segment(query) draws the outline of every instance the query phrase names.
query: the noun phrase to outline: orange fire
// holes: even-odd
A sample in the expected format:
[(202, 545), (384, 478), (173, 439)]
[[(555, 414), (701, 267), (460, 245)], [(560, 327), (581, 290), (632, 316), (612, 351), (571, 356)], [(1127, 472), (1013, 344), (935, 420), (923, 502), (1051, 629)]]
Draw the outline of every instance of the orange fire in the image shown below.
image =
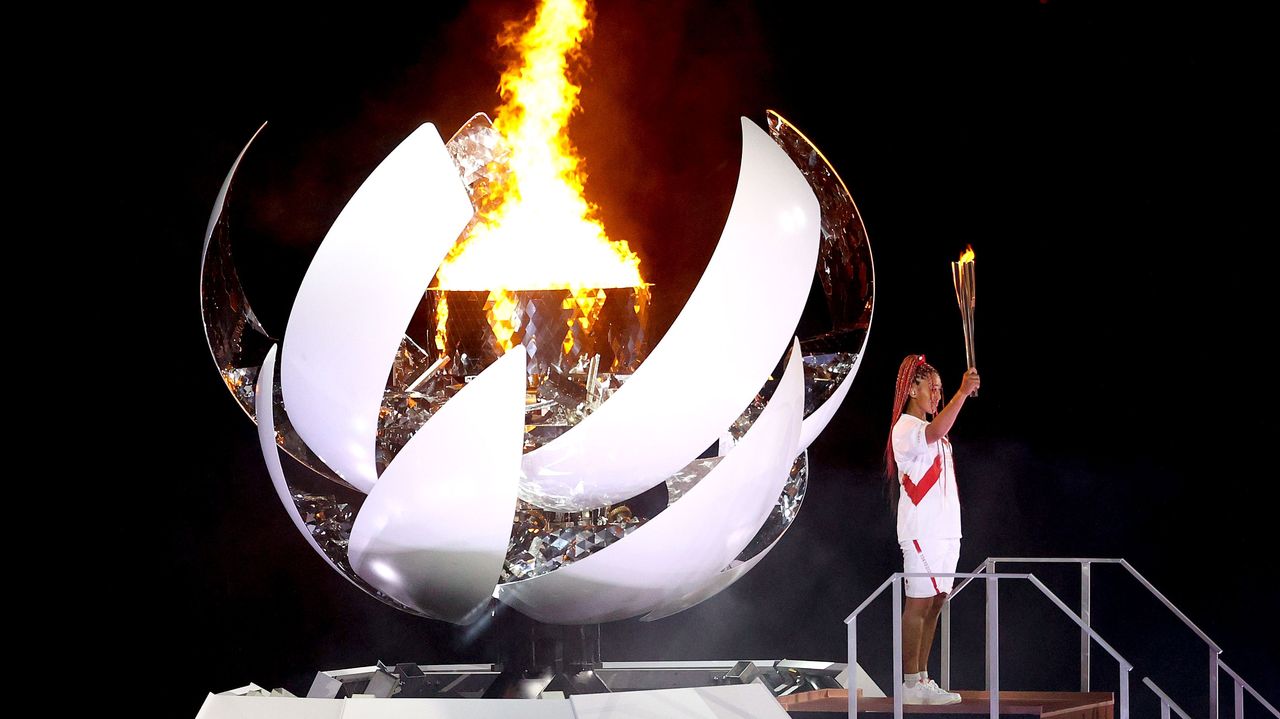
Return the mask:
[(967, 245), (965, 252), (960, 257), (958, 261), (960, 263), (969, 263), (974, 261), (975, 255), (971, 245)]
[[(580, 88), (569, 79), (568, 72), (590, 27), (585, 0), (541, 0), (531, 22), (506, 25), (498, 42), (519, 52), (519, 58), (501, 76), (500, 93), (503, 100), (493, 125), (510, 147), (510, 168), (505, 185), (494, 189), (501, 203), (479, 218), (437, 271), (437, 288), (444, 290), (490, 290), (486, 311), (504, 348), (511, 348), (510, 323), (514, 290), (569, 289), (580, 306), (596, 302), (596, 288), (643, 286), (638, 258), (625, 241), (610, 241), (594, 207), (584, 199), (582, 163), (564, 130), (577, 107)], [(447, 314), (447, 307), (438, 307), (438, 317)]]

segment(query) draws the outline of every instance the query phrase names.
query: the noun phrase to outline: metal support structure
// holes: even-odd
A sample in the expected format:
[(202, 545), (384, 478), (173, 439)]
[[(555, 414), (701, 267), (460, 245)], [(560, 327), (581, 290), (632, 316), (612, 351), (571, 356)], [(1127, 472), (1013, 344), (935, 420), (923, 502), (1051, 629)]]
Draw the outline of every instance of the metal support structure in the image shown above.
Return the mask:
[(987, 627), (986, 644), (986, 672), (989, 695), (990, 715), (991, 719), (999, 719), (999, 652), (998, 629), (998, 577), (989, 572), (986, 582), (986, 623)]
[(951, 608), (949, 600), (944, 602), (941, 612), (941, 628), (942, 632), (941, 641), (941, 687), (951, 687), (951, 658), (950, 649), (951, 627)]
[(848, 719), (857, 719), (857, 675), (858, 677), (856, 622), (848, 622), (848, 652), (847, 687), (849, 702)]
[[(1079, 564), (1081, 568), (1081, 593), (1080, 616), (1083, 620), (1080, 645), (1081, 691), (1091, 691), (1091, 643), (1089, 637), (1098, 638), (1091, 630), (1091, 572), (1093, 564), (1117, 564), (1122, 567), (1189, 629), (1201, 639), (1210, 651), (1211, 658), (1209, 681), (1210, 704), (1209, 719), (1222, 719), (1220, 695), (1220, 671), (1227, 671), (1236, 683), (1237, 705), (1241, 704), (1243, 692), (1251, 693), (1273, 715), (1280, 719), (1280, 713), (1251, 686), (1220, 661), (1221, 648), (1123, 558), (992, 557), (988, 557), (973, 573), (952, 575), (965, 578), (957, 583), (945, 601), (942, 643), (944, 648), (942, 657), (944, 682), (949, 685), (950, 677), (950, 604), (971, 581), (995, 573), (999, 563), (1026, 563)], [(992, 678), (989, 673), (984, 679), (987, 690), (992, 689)], [(1122, 695), (1127, 691), (1127, 678), (1123, 676)], [(1127, 716), (1127, 707), (1121, 707), (1122, 719)], [(1242, 719), (1239, 710), (1235, 719)]]
[[(1091, 641), (1087, 630), (1082, 628), (1080, 638), (1080, 678), (1081, 692), (1089, 692), (1091, 683)], [(1091, 627), (1091, 561), (1082, 561), (1080, 566), (1081, 570), (1081, 594), (1080, 615), (1087, 627)]]
[(1209, 687), (1209, 719), (1218, 719), (1219, 715), (1219, 670), (1218, 668), (1220, 651), (1214, 646), (1210, 646), (1209, 650), (1210, 662)]
[(891, 680), (893, 687), (893, 703), (895, 719), (903, 719), (903, 682), (896, 679), (903, 671), (902, 615), (903, 609), (903, 581), (899, 573), (895, 578), (892, 589), (893, 639), (893, 668), (891, 676)]
[(1129, 672), (1132, 667), (1126, 667), (1122, 665), (1119, 671), (1120, 719), (1129, 719)]
[(1128, 691), (1128, 685), (1129, 673), (1134, 667), (1091, 628), (1087, 626), (1083, 618), (1071, 611), (1069, 607), (1032, 574), (1027, 574), (1027, 579), (1058, 608), (1069, 617), (1085, 632), (1118, 662), (1120, 669), (1120, 719), (1128, 719), (1129, 714)]
[[(984, 686), (989, 691), (993, 691), (991, 669), (991, 665), (989, 659), (991, 653), (989, 646), (987, 650), (988, 660), (986, 663), (984, 675)], [(986, 620), (985, 635), (989, 641), (995, 630), (992, 624), (992, 619), (989, 605), (986, 615)], [(996, 570), (995, 566), (996, 560), (989, 557), (984, 563), (983, 570), (989, 575), (994, 574)]]
[[(856, 673), (857, 661), (857, 642), (856, 625), (859, 615), (892, 584), (893, 677), (894, 717), (903, 718), (902, 684), (897, 677), (902, 670), (904, 649), (902, 639), (904, 578), (947, 577), (965, 580), (957, 586), (961, 588), (974, 579), (984, 579), (986, 588), (986, 650), (985, 669), (990, 694), (989, 717), (999, 719), (999, 579), (1027, 580), (1076, 624), (1091, 642), (1096, 642), (1119, 664), (1119, 719), (1129, 719), (1129, 682), (1132, 665), (1092, 629), (1085, 617), (1078, 614), (1044, 585), (1034, 574), (1000, 573), (981, 568), (973, 573), (895, 573), (888, 578), (844, 620), (848, 626), (849, 674), (849, 719), (857, 719)], [(1216, 665), (1237, 681), (1237, 706), (1242, 702), (1242, 691), (1248, 690), (1279, 719), (1280, 715), (1229, 667), (1215, 659)], [(1171, 701), (1170, 706), (1184, 719), (1190, 719)], [(1001, 560), (988, 560), (987, 568)], [(949, 673), (943, 681), (950, 684)], [(1087, 612), (1089, 601), (1082, 608)], [(1149, 680), (1143, 680), (1153, 687)]]
[[(892, 584), (893, 588), (894, 677), (894, 717), (899, 719), (903, 717), (902, 684), (897, 679), (903, 667), (902, 622), (904, 577), (949, 577), (961, 579), (947, 597), (942, 608), (942, 684), (951, 686), (951, 602), (973, 579), (985, 579), (987, 587), (985, 684), (991, 698), (990, 713), (991, 719), (999, 719), (999, 678), (998, 579), (1026, 579), (1033, 584), (1080, 627), (1080, 676), (1082, 693), (1091, 690), (1091, 643), (1096, 642), (1119, 662), (1119, 719), (1129, 719), (1129, 694), (1131, 665), (1091, 628), (1091, 570), (1094, 563), (1119, 564), (1205, 643), (1210, 652), (1210, 704), (1209, 719), (1220, 719), (1220, 672), (1226, 672), (1233, 681), (1234, 719), (1243, 719), (1244, 695), (1246, 691), (1274, 716), (1280, 719), (1280, 712), (1220, 659), (1221, 649), (1124, 559), (1100, 558), (1055, 558), (989, 557), (973, 573), (896, 573), (889, 578), (844, 620), (849, 626), (849, 660), (851, 683), (856, 675), (856, 622), (860, 613)], [(1078, 615), (1031, 574), (996, 574), (998, 562), (1033, 563), (1078, 563), (1081, 568), (1081, 603)], [(1162, 700), (1162, 719), (1169, 719), (1171, 710), (1183, 719), (1191, 719), (1147, 677), (1144, 681)], [(849, 690), (849, 719), (857, 719), (856, 682)]]
[[(894, 574), (887, 579), (869, 596), (844, 620), (848, 627), (849, 661), (847, 678), (849, 698), (849, 719), (856, 719), (856, 711), (857, 642), (856, 625), (857, 619), (861, 612), (883, 593), (890, 585), (896, 583), (900, 575)], [(900, 614), (897, 620), (900, 626)], [(900, 642), (900, 633), (898, 635)]]

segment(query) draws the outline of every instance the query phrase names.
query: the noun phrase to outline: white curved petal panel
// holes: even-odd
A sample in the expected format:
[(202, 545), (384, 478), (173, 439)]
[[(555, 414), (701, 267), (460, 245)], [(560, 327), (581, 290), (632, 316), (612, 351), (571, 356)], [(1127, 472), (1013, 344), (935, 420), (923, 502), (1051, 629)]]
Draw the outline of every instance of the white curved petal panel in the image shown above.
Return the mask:
[[(850, 390), (865, 353), (866, 340), (863, 344), (864, 351), (859, 353), (850, 370), (833, 393), (807, 417), (803, 421), (799, 446), (799, 450), (805, 450), (825, 428), (841, 405)], [(867, 339), (869, 341), (869, 329)]]
[(781, 539), (781, 535), (755, 556), (745, 562), (726, 568), (720, 573), (708, 579), (700, 586), (682, 597), (661, 606), (639, 619), (644, 623), (668, 617), (693, 607), (723, 591), (740, 579), (763, 559)]
[(510, 537), (523, 447), (525, 410), (525, 352), (508, 352), (452, 398), (410, 439), (373, 487), (354, 522), (349, 541), (349, 559), (356, 574), (387, 595), (429, 616), (456, 623), (466, 623), (473, 610), (486, 604), (498, 582)]
[[(666, 335), (625, 384), (596, 411), (555, 440), (525, 455), (521, 497), (535, 504), (560, 510), (579, 510), (627, 499), (661, 482), (710, 445), (735, 420), (763, 384), (797, 324), (811, 286), (818, 251), (820, 206), (803, 175), (783, 150), (763, 130), (742, 117), (743, 155), (737, 190), (720, 241), (698, 285)], [(718, 364), (714, 379), (694, 369), (700, 358), (732, 358)]]
[(804, 394), (802, 367), (798, 342), (793, 347), (787, 367), (774, 396), (739, 444), (680, 500), (615, 544), (545, 575), (499, 586), (499, 599), (536, 620), (551, 623), (577, 624), (610, 621), (646, 613), (693, 591), (721, 572), (752, 538), (768, 516), (789, 474), (800, 432)]
[(265, 357), (258, 377), (255, 401), (255, 410), (257, 418), (257, 427), (261, 451), (275, 490), (295, 526), (315, 551), (339, 574), (345, 574), (322, 549), (306, 525), (292, 497), (286, 481), (277, 443), (273, 409), (276, 359), (278, 346), (273, 344)]
[(419, 127), (372, 172), (338, 216), (316, 254), (301, 285), (289, 319), (282, 352), (281, 380), (284, 402), (293, 427), (321, 460), (354, 486), (367, 493), (376, 481), (375, 452), (376, 423), (390, 365), (405, 330), (434, 272), (474, 213), (450, 156), (433, 124)]

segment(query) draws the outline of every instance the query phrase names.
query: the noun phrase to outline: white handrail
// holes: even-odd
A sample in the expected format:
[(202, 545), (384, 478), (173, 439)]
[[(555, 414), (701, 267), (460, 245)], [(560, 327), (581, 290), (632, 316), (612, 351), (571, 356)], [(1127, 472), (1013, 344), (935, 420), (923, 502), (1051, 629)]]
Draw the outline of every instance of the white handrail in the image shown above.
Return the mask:
[[(1081, 603), (1082, 629), (1089, 626), (1091, 619), (1091, 564), (1116, 564), (1121, 566), (1188, 628), (1205, 643), (1209, 652), (1209, 690), (1210, 696), (1209, 719), (1219, 719), (1219, 669), (1227, 670), (1235, 681), (1236, 719), (1242, 719), (1243, 692), (1247, 690), (1274, 715), (1280, 719), (1280, 713), (1249, 684), (1234, 672), (1229, 670), (1219, 657), (1222, 651), (1219, 645), (1214, 641), (1124, 558), (1110, 558), (1000, 557), (989, 557), (971, 574), (975, 575), (959, 582), (945, 600), (942, 612), (941, 661), (941, 679), (946, 686), (950, 681), (950, 602), (978, 575), (994, 572), (998, 563), (1038, 563), (1079, 564), (1081, 568)], [(1081, 641), (1081, 692), (1090, 691), (1090, 640), (1082, 630)]]
[(1170, 707), (1183, 719), (1191, 719), (1185, 711), (1184, 711), (1169, 697), (1148, 677), (1144, 677), (1143, 682), (1159, 697), (1161, 706), (1161, 719), (1170, 719)]
[[(893, 637), (892, 676), (896, 676), (902, 666), (903, 655), (902, 636), (903, 591), (905, 578), (946, 577), (966, 579), (983, 578), (987, 586), (987, 639), (986, 662), (990, 703), (989, 710), (991, 719), (999, 719), (998, 614), (998, 582), (1002, 579), (1024, 579), (1029, 581), (1075, 622), (1090, 639), (1097, 642), (1119, 663), (1120, 719), (1129, 719), (1129, 673), (1134, 667), (1095, 632), (1080, 616), (1075, 613), (1032, 574), (999, 573), (989, 571), (968, 573), (894, 573), (883, 583), (845, 619), (848, 629), (849, 667), (857, 666), (857, 618), (888, 587), (892, 588)], [(893, 691), (894, 719), (903, 719), (902, 684), (895, 681)], [(849, 689), (849, 719), (857, 719), (857, 689)]]
[(1234, 688), (1235, 710), (1234, 719), (1243, 719), (1243, 695), (1245, 689), (1273, 715), (1280, 719), (1280, 712), (1234, 671), (1219, 659), (1218, 666), (1236, 681)]

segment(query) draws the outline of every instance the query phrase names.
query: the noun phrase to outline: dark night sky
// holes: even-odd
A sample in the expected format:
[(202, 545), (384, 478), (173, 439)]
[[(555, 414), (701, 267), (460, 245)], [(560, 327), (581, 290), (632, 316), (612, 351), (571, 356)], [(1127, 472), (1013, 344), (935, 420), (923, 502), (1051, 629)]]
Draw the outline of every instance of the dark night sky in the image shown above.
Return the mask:
[[(1273, 332), (1275, 243), (1263, 239), (1263, 192), (1252, 179), (1263, 158), (1263, 24), (1246, 13), (1165, 5), (1055, 2), (849, 5), (833, 13), (809, 5), (690, 2), (601, 4), (584, 74), (583, 111), (572, 128), (609, 232), (636, 247), (658, 292), (655, 330), (665, 328), (702, 272), (733, 196), (740, 142), (737, 117), (776, 109), (811, 137), (844, 176), (866, 220), (876, 261), (877, 305), (868, 352), (849, 399), (811, 451), (812, 478), (804, 509), (788, 536), (746, 580), (694, 610), (654, 624), (620, 623), (604, 627), (605, 660), (780, 657), (844, 660), (843, 617), (899, 565), (878, 472), (897, 362), (907, 352), (926, 352), (952, 390), (963, 370), (962, 340), (946, 263), (971, 242), (982, 266), (977, 352), (985, 383), (952, 432), (965, 496), (963, 572), (990, 556), (1125, 556), (1221, 645), (1226, 660), (1274, 701), (1280, 698), (1280, 660), (1270, 616), (1280, 602), (1272, 573), (1277, 472), (1270, 465), (1276, 389), (1261, 343)], [(446, 137), (473, 112), (494, 110), (500, 62), (492, 41), (501, 20), (520, 17), (528, 1), (485, 0), (323, 17), (225, 7), (199, 25), (118, 48), (132, 79), (127, 97), (147, 124), (131, 176), (146, 209), (138, 243), (155, 257), (142, 281), (155, 308), (147, 321), (185, 421), (137, 428), (129, 439), (164, 458), (145, 467), (129, 502), (151, 556), (136, 582), (113, 578), (134, 647), (187, 668), (155, 700), (168, 716), (193, 716), (205, 694), (252, 682), (304, 692), (315, 670), (397, 661), (488, 661), (492, 641), (521, 622), (504, 616), (479, 638), (392, 610), (358, 592), (313, 555), (277, 504), (250, 424), (222, 388), (203, 344), (197, 295), (201, 234), (219, 184), (236, 153), (263, 119), (273, 123), (248, 159), (238, 197), (237, 260), (250, 298), (270, 331), (281, 332), (310, 253), (351, 192), (388, 151), (422, 121), (434, 122)], [(1152, 676), (1198, 717), (1206, 714), (1205, 651), (1116, 568), (1095, 571), (1095, 624), (1136, 664), (1134, 701), (1149, 702), (1140, 677)], [(1078, 643), (1066, 620), (1025, 590), (1002, 594), (1005, 687), (1071, 689)], [(888, 603), (869, 619), (863, 664), (887, 687)], [(961, 689), (981, 682), (980, 644), (957, 648)], [(978, 593), (958, 603), (963, 633), (981, 625)], [(1071, 572), (1043, 572), (1070, 604), (1078, 594)], [(1095, 683), (1114, 685), (1114, 663), (1095, 649)], [(700, 368), (727, 360), (708, 347)]]

